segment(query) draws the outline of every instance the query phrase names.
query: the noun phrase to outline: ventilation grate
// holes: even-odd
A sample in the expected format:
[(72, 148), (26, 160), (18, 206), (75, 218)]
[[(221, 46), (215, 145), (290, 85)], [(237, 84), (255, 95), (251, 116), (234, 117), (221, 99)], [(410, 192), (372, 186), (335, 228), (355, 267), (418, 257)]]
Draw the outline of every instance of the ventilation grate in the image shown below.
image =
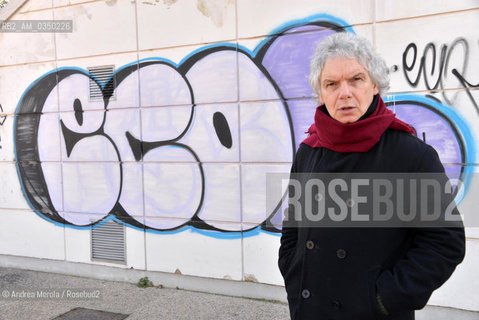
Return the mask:
[(105, 260), (117, 262), (126, 262), (125, 255), (125, 226), (112, 220), (110, 220), (100, 226), (91, 230), (91, 242), (92, 246), (91, 251), (93, 259)]
[(89, 84), (89, 90), (90, 100), (103, 100), (103, 94), (110, 99), (115, 97), (115, 90), (114, 92), (115, 84), (115, 80), (113, 77), (113, 81), (109, 82), (110, 78), (114, 71), (114, 66), (100, 66), (96, 67), (92, 67), (88, 68), (89, 73), (99, 82), (104, 85), (103, 92), (94, 80), (90, 77)]

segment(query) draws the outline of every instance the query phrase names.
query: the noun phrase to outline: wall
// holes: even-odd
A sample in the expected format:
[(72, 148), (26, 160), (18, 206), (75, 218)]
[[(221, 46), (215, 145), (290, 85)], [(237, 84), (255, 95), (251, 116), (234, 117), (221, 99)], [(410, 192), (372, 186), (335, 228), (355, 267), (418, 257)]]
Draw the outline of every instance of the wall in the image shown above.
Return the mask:
[[(352, 1), (314, 1), (200, 0), (126, 1), (40, 0), (26, 2), (10, 19), (73, 19), (73, 33), (0, 33), (0, 113), (0, 254), (33, 257), (182, 274), (283, 285), (276, 263), (279, 242), (281, 198), (265, 201), (265, 173), (288, 172), (295, 151), (311, 122), (315, 107), (307, 81), (309, 59), (316, 43), (339, 28), (370, 38), (390, 65), (391, 89), (385, 100), (400, 118), (415, 126), (420, 136), (437, 149), (449, 175), (466, 181), (460, 204), (461, 212), (474, 217), (479, 180), (472, 175), (477, 170), (479, 127), (478, 55), (479, 8), (476, 1)], [(429, 303), (479, 311), (479, 281), (474, 272), (479, 268), (479, 233), (476, 228), (467, 228), (467, 257), (450, 280), (433, 295)], [(109, 219), (126, 224), (127, 263), (123, 265), (90, 260), (90, 229)], [(95, 81), (86, 68), (113, 64), (116, 73), (106, 82)], [(103, 93), (103, 100), (92, 101), (88, 95), (90, 83)], [(106, 92), (114, 87), (113, 97)]]

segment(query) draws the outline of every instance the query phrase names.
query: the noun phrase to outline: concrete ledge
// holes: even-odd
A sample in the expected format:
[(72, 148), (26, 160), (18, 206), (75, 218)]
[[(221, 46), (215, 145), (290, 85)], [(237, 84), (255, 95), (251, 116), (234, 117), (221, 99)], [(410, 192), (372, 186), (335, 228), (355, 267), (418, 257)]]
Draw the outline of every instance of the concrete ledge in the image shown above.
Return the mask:
[(287, 301), (284, 287), (250, 282), (207, 278), (152, 271), (129, 269), (98, 265), (71, 262), (60, 260), (54, 260), (6, 255), (0, 255), (0, 267), (46, 272), (104, 280), (138, 283), (139, 279), (143, 277), (147, 277), (156, 285), (160, 284), (168, 288), (177, 288), (187, 290), (231, 296), (258, 299), (275, 301), (286, 303)]

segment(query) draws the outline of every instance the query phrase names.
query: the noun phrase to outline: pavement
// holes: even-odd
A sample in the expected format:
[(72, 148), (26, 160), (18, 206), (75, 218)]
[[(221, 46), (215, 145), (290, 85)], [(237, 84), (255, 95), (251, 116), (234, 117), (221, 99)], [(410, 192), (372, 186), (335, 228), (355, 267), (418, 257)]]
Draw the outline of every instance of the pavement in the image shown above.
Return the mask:
[[(126, 315), (128, 320), (161, 319), (167, 320), (194, 319), (289, 319), (288, 306), (282, 303), (234, 297), (152, 286), (154, 287), (141, 288), (131, 283), (108, 281), (34, 271), (30, 271), (8, 268), (0, 268), (0, 320), (35, 320), (54, 319), (76, 308), (92, 309)], [(91, 315), (71, 318), (64, 316), (58, 319), (117, 319), (104, 314), (95, 318)]]
[[(154, 283), (152, 287), (141, 288), (132, 283), (102, 280), (35, 271), (31, 271), (9, 268), (0, 268), (0, 320), (35, 320), (54, 319), (73, 320), (152, 319), (236, 319), (271, 319), (284, 320), (289, 319), (288, 308), (286, 304), (278, 302), (235, 297), (167, 288)], [(416, 320), (468, 320), (479, 319), (479, 313), (430, 306), (416, 313)]]

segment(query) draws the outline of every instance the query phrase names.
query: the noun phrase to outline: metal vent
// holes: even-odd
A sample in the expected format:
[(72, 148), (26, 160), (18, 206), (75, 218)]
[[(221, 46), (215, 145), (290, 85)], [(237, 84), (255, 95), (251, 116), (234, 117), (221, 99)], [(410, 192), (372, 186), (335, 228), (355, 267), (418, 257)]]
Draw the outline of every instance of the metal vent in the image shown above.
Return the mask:
[(100, 226), (91, 230), (91, 240), (92, 248), (91, 246), (92, 259), (97, 259), (118, 262), (126, 262), (125, 233), (125, 226), (112, 220), (110, 220)]
[(111, 99), (115, 97), (115, 90), (114, 92), (115, 84), (115, 79), (113, 78), (111, 82), (107, 82), (111, 79), (110, 78), (114, 71), (114, 66), (100, 66), (96, 67), (92, 67), (88, 68), (89, 73), (99, 82), (103, 84), (104, 88), (103, 89), (103, 94), (100, 88), (94, 80), (90, 78), (89, 83), (89, 88), (90, 100), (103, 100), (103, 95)]

